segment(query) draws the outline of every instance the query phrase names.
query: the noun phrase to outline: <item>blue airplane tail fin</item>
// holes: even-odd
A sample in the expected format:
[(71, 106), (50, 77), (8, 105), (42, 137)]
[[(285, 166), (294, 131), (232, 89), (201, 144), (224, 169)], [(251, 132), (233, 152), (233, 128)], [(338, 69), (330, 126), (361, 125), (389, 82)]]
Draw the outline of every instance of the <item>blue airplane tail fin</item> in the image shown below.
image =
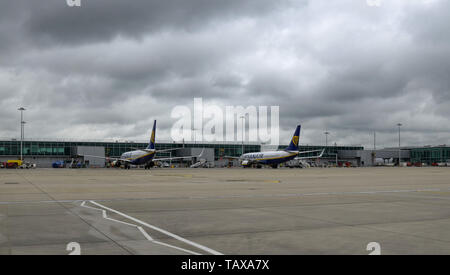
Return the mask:
[(155, 149), (155, 139), (156, 125), (156, 121), (155, 119), (152, 132), (149, 144), (147, 148), (148, 149)]
[(301, 125), (298, 125), (296, 129), (292, 139), (289, 145), (285, 150), (290, 151), (297, 151), (299, 150), (298, 146), (300, 133)]

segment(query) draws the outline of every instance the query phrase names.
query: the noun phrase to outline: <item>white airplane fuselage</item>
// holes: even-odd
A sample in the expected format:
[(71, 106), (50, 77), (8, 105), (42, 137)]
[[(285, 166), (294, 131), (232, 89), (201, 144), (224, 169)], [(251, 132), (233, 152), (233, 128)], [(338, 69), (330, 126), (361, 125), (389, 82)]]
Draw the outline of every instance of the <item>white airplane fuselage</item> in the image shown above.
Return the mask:
[(130, 164), (135, 165), (144, 165), (152, 161), (154, 157), (156, 152), (154, 151), (134, 150), (135, 151), (130, 151), (126, 152), (121, 155), (120, 159), (130, 161)]
[(283, 163), (293, 159), (298, 156), (299, 151), (288, 151), (274, 151), (260, 152), (248, 153), (244, 154), (240, 157), (242, 166), (245, 166), (253, 164), (272, 165)]

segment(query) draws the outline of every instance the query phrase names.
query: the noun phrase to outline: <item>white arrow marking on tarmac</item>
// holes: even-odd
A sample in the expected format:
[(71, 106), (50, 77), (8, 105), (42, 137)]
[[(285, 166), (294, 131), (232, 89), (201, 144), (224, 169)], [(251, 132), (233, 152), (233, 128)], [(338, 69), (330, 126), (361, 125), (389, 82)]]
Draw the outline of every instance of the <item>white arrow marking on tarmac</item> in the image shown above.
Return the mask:
[[(201, 254), (192, 251), (175, 246), (167, 244), (162, 242), (156, 241), (140, 226), (133, 224), (117, 220), (107, 217), (106, 210), (101, 209), (85, 205), (87, 201), (83, 201), (81, 204), (82, 207), (88, 208), (100, 211), (102, 212), (102, 217), (105, 219), (130, 226), (135, 227), (142, 233), (147, 240), (156, 244), (176, 249), (185, 252), (195, 255), (199, 255)], [(95, 202), (91, 201), (89, 202), (96, 204)], [(116, 210), (112, 211), (113, 212)]]
[(111, 212), (115, 213), (140, 224), (159, 232), (178, 240), (190, 245), (198, 248), (214, 255), (223, 255), (223, 254), (219, 252), (199, 244), (172, 233), (165, 230), (149, 224), (135, 218), (127, 215), (118, 211), (107, 207), (95, 202), (96, 201), (91, 201), (89, 202), (93, 204), (103, 208)]

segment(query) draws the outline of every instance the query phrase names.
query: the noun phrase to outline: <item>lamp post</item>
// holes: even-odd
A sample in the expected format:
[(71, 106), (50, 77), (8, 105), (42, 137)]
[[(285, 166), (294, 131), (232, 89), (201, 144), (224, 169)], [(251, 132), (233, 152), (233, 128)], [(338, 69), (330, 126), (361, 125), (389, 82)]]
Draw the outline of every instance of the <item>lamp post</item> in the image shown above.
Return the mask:
[(400, 131), (402, 124), (400, 123), (397, 124), (398, 128), (398, 141), (399, 147), (398, 152), (399, 156), (398, 154), (399, 158), (399, 167), (402, 167), (400, 166), (401, 164), (401, 138)]
[(327, 131), (324, 132), (326, 139), (326, 146), (328, 146), (328, 135), (331, 133)]
[(331, 154), (329, 153), (327, 148), (328, 146), (328, 135), (331, 133), (327, 131), (325, 131), (324, 134), (325, 134), (326, 142), (325, 152), (327, 156)]
[(20, 121), (21, 127), (21, 138), (20, 155), (20, 160), (23, 161), (23, 147), (24, 131), (24, 126), (25, 122), (23, 120), (23, 111), (27, 110), (23, 107), (21, 107), (18, 109), (21, 113), (21, 123)]
[(245, 116), (240, 116), (240, 117), (242, 121), (242, 154), (244, 154), (244, 135), (245, 134), (244, 130), (245, 132), (244, 128)]
[(376, 132), (374, 132), (374, 150), (376, 150)]
[(194, 144), (196, 144), (196, 133), (197, 129), (193, 127), (192, 126), (192, 131), (194, 134)]

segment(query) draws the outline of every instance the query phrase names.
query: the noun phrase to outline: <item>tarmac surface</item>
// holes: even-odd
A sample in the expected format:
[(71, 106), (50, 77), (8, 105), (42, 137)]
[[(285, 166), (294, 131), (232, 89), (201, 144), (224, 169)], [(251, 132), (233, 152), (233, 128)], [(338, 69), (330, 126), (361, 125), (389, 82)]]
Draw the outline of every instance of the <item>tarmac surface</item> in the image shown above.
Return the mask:
[(151, 170), (75, 169), (0, 170), (0, 254), (69, 254), (68, 244), (74, 242), (79, 246), (81, 254), (295, 254), (368, 254), (367, 245), (373, 241), (379, 244), (381, 254), (450, 254), (450, 168), (444, 167), (403, 168), (393, 167), (374, 168), (250, 169), (155, 169)]

